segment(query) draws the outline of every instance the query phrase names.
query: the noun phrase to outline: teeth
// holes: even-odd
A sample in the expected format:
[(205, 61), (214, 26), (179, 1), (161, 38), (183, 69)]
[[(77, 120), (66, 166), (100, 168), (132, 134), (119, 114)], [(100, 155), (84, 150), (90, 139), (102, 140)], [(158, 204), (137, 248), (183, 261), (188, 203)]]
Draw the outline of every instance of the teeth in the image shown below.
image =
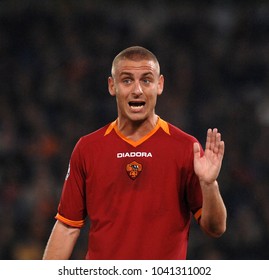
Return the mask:
[(145, 105), (130, 105), (131, 108), (141, 108)]
[(142, 110), (145, 105), (145, 102), (129, 102), (129, 105), (132, 111), (134, 112), (138, 112)]

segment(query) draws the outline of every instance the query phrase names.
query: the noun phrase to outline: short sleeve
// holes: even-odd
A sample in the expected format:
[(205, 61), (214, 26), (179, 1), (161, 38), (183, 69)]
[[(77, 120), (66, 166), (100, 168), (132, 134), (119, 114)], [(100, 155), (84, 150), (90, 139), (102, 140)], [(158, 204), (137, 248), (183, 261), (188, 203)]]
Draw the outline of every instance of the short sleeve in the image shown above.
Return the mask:
[(85, 222), (86, 213), (85, 198), (85, 171), (83, 159), (81, 152), (81, 141), (78, 141), (72, 153), (70, 160), (66, 177), (64, 182), (61, 196), (60, 201), (58, 207), (58, 212), (55, 218), (66, 224), (75, 227), (82, 227)]

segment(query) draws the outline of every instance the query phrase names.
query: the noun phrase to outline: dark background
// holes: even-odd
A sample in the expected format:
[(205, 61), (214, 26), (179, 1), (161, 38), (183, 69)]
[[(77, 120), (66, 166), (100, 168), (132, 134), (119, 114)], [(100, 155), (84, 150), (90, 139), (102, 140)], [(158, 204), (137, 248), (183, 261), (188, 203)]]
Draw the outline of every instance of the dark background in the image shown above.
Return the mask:
[[(204, 145), (207, 127), (219, 127), (226, 145), (226, 152), (219, 181), (221, 190), (228, 212), (227, 232), (219, 239), (211, 239), (199, 230), (194, 222), (191, 229), (188, 259), (269, 259), (269, 164), (268, 136), (269, 132), (269, 1), (97, 1), (40, 1), (32, 0), (18, 1), (0, 1), (0, 225), (0, 259), (40, 259), (51, 231), (70, 155), (78, 138), (116, 119), (116, 101), (108, 94), (107, 83), (112, 60), (119, 51), (132, 45), (142, 45), (153, 51), (159, 59), (162, 72), (165, 76), (165, 89), (157, 106), (157, 112), (161, 117), (193, 135)], [(87, 226), (83, 231), (72, 258), (85, 258)]]

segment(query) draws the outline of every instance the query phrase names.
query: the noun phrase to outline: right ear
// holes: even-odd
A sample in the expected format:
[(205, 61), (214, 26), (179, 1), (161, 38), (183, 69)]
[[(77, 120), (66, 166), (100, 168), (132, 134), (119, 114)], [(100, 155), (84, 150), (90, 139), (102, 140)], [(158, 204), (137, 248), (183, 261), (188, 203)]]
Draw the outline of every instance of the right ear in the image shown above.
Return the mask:
[(115, 84), (114, 81), (113, 77), (110, 76), (108, 79), (108, 89), (111, 96), (115, 96), (116, 94)]

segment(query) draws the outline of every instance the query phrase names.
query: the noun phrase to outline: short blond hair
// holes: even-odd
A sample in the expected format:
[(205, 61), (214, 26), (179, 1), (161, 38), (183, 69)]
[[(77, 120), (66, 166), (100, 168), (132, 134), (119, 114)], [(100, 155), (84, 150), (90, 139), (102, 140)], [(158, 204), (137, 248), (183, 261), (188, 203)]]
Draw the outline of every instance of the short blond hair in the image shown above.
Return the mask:
[(158, 60), (154, 54), (152, 52), (145, 48), (140, 46), (131, 46), (133, 47), (129, 47), (121, 51), (114, 59), (112, 63), (111, 74), (113, 77), (114, 75), (116, 66), (119, 61), (127, 59), (128, 60), (138, 61), (143, 60), (147, 60), (152, 61), (155, 63), (156, 63), (158, 70), (158, 74), (160, 74), (160, 66)]

